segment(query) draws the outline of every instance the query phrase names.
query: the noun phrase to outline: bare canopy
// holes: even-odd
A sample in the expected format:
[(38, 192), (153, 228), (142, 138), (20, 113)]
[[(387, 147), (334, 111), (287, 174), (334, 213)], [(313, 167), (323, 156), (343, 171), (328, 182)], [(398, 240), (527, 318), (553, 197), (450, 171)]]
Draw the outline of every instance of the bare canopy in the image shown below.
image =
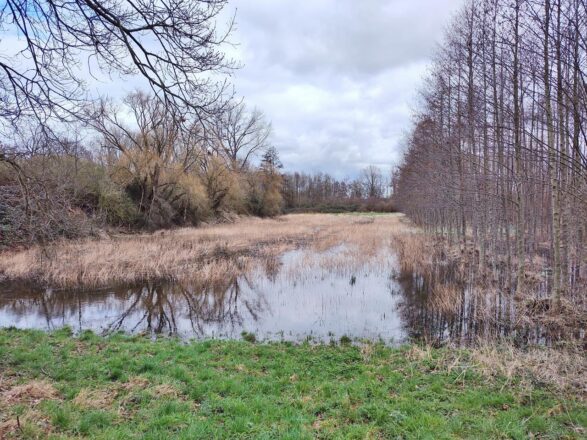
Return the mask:
[(211, 139), (211, 146), (214, 151), (229, 160), (235, 169), (243, 169), (247, 167), (251, 158), (260, 153), (268, 148), (268, 139), (271, 133), (271, 126), (265, 119), (263, 113), (256, 109), (251, 112), (247, 111), (246, 107), (244, 103), (240, 103), (232, 106), (220, 114), (213, 121), (211, 125), (211, 131), (213, 135)]
[(223, 71), (231, 66), (220, 49), (230, 29), (219, 33), (216, 28), (216, 20), (227, 0), (170, 0), (163, 2), (154, 0), (6, 0), (0, 8), (0, 26), (5, 36), (20, 38), (13, 55), (0, 55), (0, 123), (14, 123), (23, 116), (31, 116), (45, 122), (48, 118), (73, 119), (79, 117), (78, 108), (87, 98), (83, 80), (84, 66), (93, 75), (98, 72), (137, 75), (145, 79), (158, 98), (166, 102), (192, 111), (201, 117), (210, 113), (220, 101), (226, 84), (214, 79), (210, 72)]

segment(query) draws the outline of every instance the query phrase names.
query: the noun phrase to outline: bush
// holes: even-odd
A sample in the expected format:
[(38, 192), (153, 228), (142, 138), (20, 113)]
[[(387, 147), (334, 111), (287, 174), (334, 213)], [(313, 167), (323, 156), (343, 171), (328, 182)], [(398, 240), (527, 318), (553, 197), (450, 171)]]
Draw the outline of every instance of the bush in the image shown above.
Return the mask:
[(126, 192), (114, 186), (104, 183), (99, 190), (97, 207), (99, 212), (104, 216), (106, 222), (111, 225), (120, 226), (132, 226), (137, 224), (140, 220), (140, 213), (130, 197)]

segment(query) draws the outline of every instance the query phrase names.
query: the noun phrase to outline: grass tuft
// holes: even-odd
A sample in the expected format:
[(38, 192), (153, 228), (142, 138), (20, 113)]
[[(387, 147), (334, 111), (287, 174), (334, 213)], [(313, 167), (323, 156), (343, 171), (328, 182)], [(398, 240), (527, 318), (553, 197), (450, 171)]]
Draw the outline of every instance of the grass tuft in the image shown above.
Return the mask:
[(244, 331), (241, 334), (243, 340), (250, 343), (255, 343), (256, 341), (256, 336), (255, 334)]

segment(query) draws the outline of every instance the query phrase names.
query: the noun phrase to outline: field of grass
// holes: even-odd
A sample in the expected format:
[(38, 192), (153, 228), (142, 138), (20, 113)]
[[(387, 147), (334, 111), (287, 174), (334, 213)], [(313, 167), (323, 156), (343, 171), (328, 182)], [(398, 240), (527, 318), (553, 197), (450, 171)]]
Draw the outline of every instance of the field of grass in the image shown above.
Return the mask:
[(167, 439), (258, 438), (262, 439), (347, 438), (416, 438), (421, 439), (480, 438), (586, 438), (587, 409), (580, 399), (569, 394), (565, 399), (543, 385), (481, 374), (469, 352), (425, 349), (415, 347), (391, 348), (382, 346), (258, 344), (242, 341), (209, 341), (186, 343), (173, 339), (153, 341), (144, 338), (116, 335), (105, 339), (88, 332), (73, 338), (67, 329), (50, 334), (33, 331), (0, 330), (0, 438), (44, 438)]

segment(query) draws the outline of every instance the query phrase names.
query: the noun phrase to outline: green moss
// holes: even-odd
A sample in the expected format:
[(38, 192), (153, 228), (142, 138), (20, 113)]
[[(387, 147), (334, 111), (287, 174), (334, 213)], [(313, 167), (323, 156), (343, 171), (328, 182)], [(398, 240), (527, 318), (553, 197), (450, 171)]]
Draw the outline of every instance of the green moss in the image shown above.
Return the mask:
[[(230, 438), (290, 439), (319, 438), (529, 438), (580, 438), (585, 432), (586, 406), (573, 396), (562, 397), (537, 386), (530, 388), (496, 379), (489, 380), (476, 372), (473, 365), (447, 368), (448, 350), (433, 350), (424, 360), (409, 356), (409, 347), (393, 349), (376, 344), (367, 348), (353, 345), (261, 344), (239, 341), (205, 341), (185, 344), (175, 339), (164, 339), (154, 342), (143, 338), (118, 335), (104, 339), (87, 332), (75, 339), (66, 330), (49, 334), (33, 331), (0, 330), (0, 372), (8, 386), (39, 380), (51, 383), (60, 394), (59, 400), (11, 401), (0, 421), (0, 425), (18, 416), (23, 430), (19, 436), (66, 438), (86, 437), (110, 439), (123, 438), (165, 439)], [(82, 389), (90, 396), (105, 396), (109, 398), (87, 398), (82, 405), (76, 398)], [(466, 364), (467, 354), (462, 351), (460, 357)]]

